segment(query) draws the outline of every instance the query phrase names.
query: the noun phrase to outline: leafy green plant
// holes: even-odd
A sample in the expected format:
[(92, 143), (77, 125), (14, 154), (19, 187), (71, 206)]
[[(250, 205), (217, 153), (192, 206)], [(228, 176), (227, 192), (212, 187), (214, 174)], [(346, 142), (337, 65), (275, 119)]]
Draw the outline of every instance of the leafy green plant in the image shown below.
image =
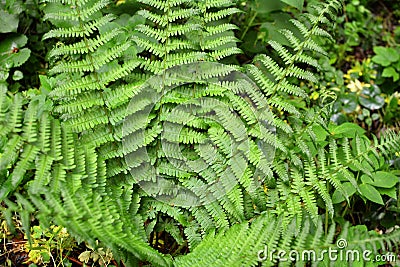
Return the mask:
[[(365, 146), (369, 143), (362, 144), (361, 138), (355, 141), (359, 143), (358, 147), (353, 144), (353, 146), (345, 149), (346, 150), (350, 148), (352, 151), (344, 152), (356, 154), (363, 153), (367, 154), (363, 160), (355, 165), (362, 164), (358, 167), (354, 166), (350, 167), (354, 171), (358, 171), (356, 178), (359, 190), (349, 182), (345, 181), (344, 186), (348, 196), (356, 194), (373, 202), (384, 205), (381, 195), (387, 195), (394, 199), (397, 199), (396, 186), (398, 179), (396, 175), (386, 171), (389, 167), (389, 165), (378, 158), (375, 158), (371, 155), (368, 156), (368, 148), (365, 153), (360, 151), (360, 146)], [(363, 136), (366, 131), (359, 126), (351, 123), (344, 123), (331, 129), (335, 136), (342, 137)], [(333, 203), (339, 203), (345, 201), (345, 197), (338, 190), (333, 193)], [(370, 172), (373, 170), (372, 166), (381, 171)], [(389, 135), (387, 138), (392, 139), (394, 136)], [(379, 146), (376, 142), (375, 146)], [(389, 141), (388, 144), (392, 142)]]
[[(3, 76), (2, 80), (5, 81), (11, 68), (19, 67), (20, 66), (27, 61), (29, 57), (31, 52), (29, 48), (24, 48), (27, 42), (28, 38), (24, 35), (13, 35), (8, 37), (8, 38), (1, 42), (0, 47), (1, 56), (0, 57), (0, 61), (3, 67), (1, 71), (3, 72)], [(22, 73), (19, 71), (15, 71), (12, 77), (15, 81), (22, 79)]]
[(87, 264), (89, 260), (93, 260), (94, 265), (97, 261), (100, 266), (113, 266), (115, 265), (110, 265), (110, 263), (113, 259), (113, 255), (110, 249), (109, 248), (105, 249), (100, 247), (96, 249), (91, 247), (90, 245), (86, 245), (89, 250), (87, 250), (81, 253), (78, 257), (79, 260)]
[(39, 83), (38, 74), (45, 74), (46, 63), (45, 56), (52, 44), (45, 45), (41, 40), (42, 35), (49, 30), (49, 25), (41, 20), (42, 16), (38, 1), (34, 0), (23, 1), (21, 0), (14, 0), (10, 1), (3, 1), (0, 5), (1, 18), (3, 19), (0, 31), (1, 38), (0, 45), (0, 82), (5, 85), (9, 86), (9, 90), (14, 92), (21, 91), (34, 87), (39, 87)]
[(348, 121), (359, 123), (369, 132), (379, 133), (382, 128), (391, 128), (397, 125), (398, 121), (396, 119), (398, 112), (398, 99), (395, 93), (391, 95), (381, 92), (381, 85), (376, 85), (377, 76), (377, 72), (374, 68), (375, 66), (370, 58), (356, 64), (344, 75), (343, 85), (333, 83), (329, 85), (336, 91), (337, 99), (334, 105), (334, 113), (331, 119), (338, 124)]
[(266, 53), (268, 47), (266, 47), (268, 40), (274, 40), (287, 45), (291, 45), (280, 31), (283, 27), (289, 29), (297, 34), (298, 30), (294, 25), (289, 22), (293, 15), (297, 15), (303, 8), (304, 0), (286, 0), (284, 1), (241, 1), (240, 6), (244, 11), (243, 13), (239, 13), (234, 20), (237, 25), (246, 25), (239, 29), (239, 37), (242, 42), (239, 47), (243, 50), (243, 57), (245, 56), (249, 58), (247, 64), (257, 53)]
[[(28, 37), (22, 34), (18, 34), (19, 16), (24, 10), (22, 2), (18, 1), (1, 3), (0, 7), (1, 21), (0, 32), (2, 41), (0, 43), (0, 78), (1, 86), (6, 86), (8, 78), (12, 69), (20, 66), (27, 61), (32, 51), (28, 48), (24, 47), (27, 43)], [(23, 75), (21, 71), (17, 70), (12, 74), (12, 80), (17, 81), (21, 79)]]
[(338, 23), (335, 27), (336, 33), (338, 37), (338, 42), (331, 47), (332, 51), (330, 53), (330, 62), (339, 68), (345, 67), (348, 63), (364, 59), (370, 54), (373, 47), (379, 44), (381, 40), (381, 34), (390, 34), (387, 29), (382, 30), (382, 23), (380, 23), (380, 17), (373, 13), (374, 9), (371, 8), (368, 1), (351, 0), (349, 1), (344, 1), (343, 14), (336, 19)]
[[(364, 122), (368, 127), (372, 126), (373, 121), (380, 119), (380, 113), (373, 113), (377, 110), (382, 109), (385, 104), (385, 98), (381, 95), (381, 91), (379, 87), (375, 84), (362, 84), (360, 81), (356, 80), (348, 85), (346, 89), (341, 92), (337, 102), (335, 104), (335, 112), (339, 112), (342, 111), (347, 114), (356, 113), (357, 115), (357, 119)], [(337, 120), (341, 119), (337, 113), (333, 119), (337, 121)], [(350, 93), (348, 89), (348, 88), (350, 88)]]
[[(291, 29), (280, 29), (284, 41), (269, 40), (271, 50), (256, 56), (253, 62), (244, 66), (223, 64), (235, 61), (233, 56), (241, 54), (234, 31), (238, 29), (228, 19), (241, 12), (232, 1), (140, 0), (140, 10), (134, 15), (113, 13), (107, 0), (48, 0), (45, 5), (45, 18), (55, 26), (44, 35), (44, 41), (53, 38), (58, 42), (49, 53), (52, 67), (47, 76), (41, 76), (41, 89), (29, 94), (12, 94), (5, 87), (0, 95), (1, 153), (0, 199), (6, 204), (5, 217), (9, 220), (17, 211), (30, 241), (35, 233), (30, 233), (31, 215), (47, 228), (52, 224), (66, 227), (71, 235), (93, 248), (81, 256), (82, 260), (99, 256), (100, 246), (112, 252), (113, 257), (128, 266), (148, 264), (155, 266), (249, 266), (278, 264), (278, 257), (259, 259), (265, 248), (303, 251), (313, 248), (319, 252), (339, 245), (338, 240), (345, 239), (359, 252), (368, 247), (375, 256), (400, 241), (399, 231), (380, 236), (361, 225), (350, 227), (348, 222), (337, 220), (336, 215), (341, 211), (337, 204), (352, 205), (353, 195), (382, 206), (381, 195), (398, 193), (392, 170), (400, 145), (400, 136), (390, 131), (370, 139), (353, 124), (333, 125), (330, 120), (337, 95), (319, 87), (317, 101), (311, 101), (305, 89), (306, 84), (319, 84), (315, 73), (320, 67), (316, 54), (326, 55), (322, 40), (333, 40), (328, 31), (342, 5), (337, 0), (324, 3), (314, 2), (302, 13), (291, 19)], [(298, 8), (301, 1), (284, 1)], [(390, 186), (382, 184), (390, 180)]]
[[(29, 252), (28, 255), (29, 257), (27, 261), (36, 264), (48, 264), (51, 262), (55, 265), (56, 260), (62, 262), (67, 260), (63, 260), (73, 248), (75, 246), (75, 242), (73, 238), (67, 233), (66, 229), (59, 226), (52, 225), (48, 228), (43, 229), (43, 227), (39, 226), (33, 226), (31, 232), (32, 242), (25, 245), (25, 249)], [(53, 258), (53, 253), (58, 255), (58, 259)]]
[(383, 67), (382, 76), (383, 77), (388, 78), (392, 78), (394, 82), (398, 81), (400, 77), (399, 75), (400, 69), (400, 55), (399, 57), (400, 50), (395, 48), (389, 47), (385, 47), (377, 46), (373, 49), (375, 53), (375, 54), (377, 54), (372, 57), (372, 61)]

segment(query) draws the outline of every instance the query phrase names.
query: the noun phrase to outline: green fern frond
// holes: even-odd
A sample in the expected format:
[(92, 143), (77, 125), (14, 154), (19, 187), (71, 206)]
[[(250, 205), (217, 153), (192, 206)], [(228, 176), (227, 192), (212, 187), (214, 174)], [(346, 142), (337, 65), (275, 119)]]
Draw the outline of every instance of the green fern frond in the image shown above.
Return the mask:
[(220, 20), (228, 16), (241, 12), (242, 11), (236, 8), (225, 8), (225, 9), (217, 11), (217, 12), (210, 13), (206, 13), (204, 16), (204, 20), (206, 24), (207, 23)]
[(42, 39), (45, 40), (51, 38), (65, 38), (82, 37), (86, 36), (88, 37), (92, 35), (92, 34), (103, 26), (115, 19), (115, 16), (111, 14), (106, 14), (98, 20), (93, 21), (89, 21), (88, 23), (82, 26), (80, 25), (78, 26), (74, 26), (70, 28), (65, 28), (53, 29), (43, 35)]
[(101, 67), (119, 57), (130, 47), (130, 43), (125, 43), (121, 45), (117, 45), (103, 53), (102, 58), (95, 58), (91, 57), (80, 61), (70, 62), (63, 62), (55, 66), (51, 70), (52, 74), (58, 73), (69, 72), (89, 72), (98, 71)]
[(95, 52), (98, 48), (108, 42), (122, 32), (119, 30), (113, 30), (115, 31), (110, 31), (102, 35), (98, 35), (97, 37), (89, 39), (83, 40), (79, 42), (67, 45), (62, 44), (58, 47), (51, 50), (48, 57), (54, 57), (63, 55), (67, 55), (86, 54)]
[(74, 21), (78, 22), (82, 20), (85, 21), (95, 15), (95, 13), (107, 6), (110, 2), (107, 0), (98, 0), (94, 1), (78, 1), (70, 5), (70, 9), (69, 12), (46, 13), (44, 17), (45, 20), (49, 19), (53, 19), (69, 21)]

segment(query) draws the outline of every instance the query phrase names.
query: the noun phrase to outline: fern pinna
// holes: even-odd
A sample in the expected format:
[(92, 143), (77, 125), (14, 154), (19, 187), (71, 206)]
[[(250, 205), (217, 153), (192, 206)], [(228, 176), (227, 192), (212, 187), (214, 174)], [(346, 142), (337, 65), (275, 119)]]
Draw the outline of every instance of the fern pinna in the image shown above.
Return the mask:
[[(400, 137), (392, 132), (371, 143), (363, 134), (355, 132), (344, 133), (329, 123), (331, 95), (322, 91), (321, 106), (297, 107), (295, 101), (308, 101), (308, 95), (293, 79), (318, 82), (311, 71), (319, 68), (314, 54), (324, 52), (314, 37), (332, 38), (326, 30), (340, 7), (339, 1), (313, 5), (309, 12), (292, 21), (301, 36), (284, 29), (289, 47), (272, 40), (269, 44), (278, 56), (262, 55), (256, 57), (254, 63), (241, 67), (217, 63), (222, 59), (231, 57), (239, 53), (234, 32), (237, 27), (229, 22), (228, 17), (239, 12), (232, 1), (140, 0), (143, 8), (136, 13), (143, 18), (143, 23), (136, 26), (132, 36), (116, 20), (117, 16), (105, 13), (109, 2), (102, 0), (48, 0), (45, 5), (46, 16), (56, 27), (45, 35), (43, 39), (56, 38), (60, 40), (49, 55), (53, 65), (50, 73), (55, 76), (49, 96), (41, 96), (46, 101), (54, 101), (54, 108), (44, 109), (43, 100), (32, 100), (24, 111), (21, 95), (9, 97), (6, 91), (2, 92), (0, 104), (1, 141), (1, 180), (0, 197), (7, 204), (7, 218), (11, 218), (11, 211), (19, 211), (29, 232), (29, 214), (33, 213), (44, 224), (51, 215), (55, 223), (65, 226), (78, 239), (95, 244), (99, 239), (130, 267), (147, 262), (155, 266), (223, 266), (290, 265), (275, 257), (259, 258), (264, 248), (302, 251), (310, 249), (322, 250), (335, 246), (334, 239), (345, 238), (359, 251), (370, 244), (374, 253), (400, 240), (398, 230), (387, 236), (378, 236), (358, 227), (342, 226), (341, 236), (335, 236), (336, 225), (327, 223), (336, 211), (331, 196), (334, 190), (349, 202), (349, 186), (359, 191), (357, 177), (389, 166), (388, 161), (377, 165), (382, 157), (389, 161), (399, 149)], [(176, 241), (175, 251), (162, 251), (177, 255), (187, 247), (191, 253), (173, 258), (156, 250), (160, 245), (160, 235), (167, 233)], [(320, 220), (320, 199), (326, 211), (324, 226)]]

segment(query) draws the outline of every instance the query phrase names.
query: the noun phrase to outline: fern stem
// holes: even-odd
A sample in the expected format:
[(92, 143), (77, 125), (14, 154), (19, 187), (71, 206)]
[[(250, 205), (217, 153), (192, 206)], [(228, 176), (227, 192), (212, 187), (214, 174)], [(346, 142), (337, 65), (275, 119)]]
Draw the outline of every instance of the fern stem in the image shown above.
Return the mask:
[(188, 243), (187, 245), (187, 241), (184, 241), (171, 255), (173, 256), (178, 255), (183, 248), (187, 247)]
[[(325, 235), (328, 235), (329, 227), (329, 210), (327, 209), (325, 209), (325, 226), (324, 224)], [(326, 183), (327, 188), (327, 192), (329, 192), (330, 188), (329, 187), (329, 183)]]
[(342, 213), (341, 217), (343, 217), (343, 219), (346, 214), (349, 206), (347, 202), (346, 201), (346, 205), (345, 208)]
[(247, 25), (245, 29), (242, 34), (240, 39), (243, 40), (248, 31), (252, 25), (254, 21), (257, 16), (258, 13), (255, 10), (254, 13), (251, 17), (248, 24)]
[[(106, 105), (102, 105), (102, 108), (104, 111), (108, 120), (107, 127), (112, 134), (113, 134), (114, 130), (110, 123), (110, 119), (111, 115)], [(75, 0), (75, 5), (77, 6), (77, 10), (79, 21), (79, 25), (82, 31), (84, 31), (84, 23), (81, 16), (80, 9), (80, 5), (79, 5), (77, 0)], [(94, 61), (92, 56), (89, 52), (86, 57), (88, 57), (90, 62), (94, 68), (95, 70), (95, 66)], [(100, 90), (99, 93), (103, 103), (106, 103), (106, 99), (104, 97), (103, 92), (104, 91)], [(86, 34), (83, 38), (85, 44), (89, 51), (89, 45), (88, 40)], [(100, 83), (100, 80), (98, 76), (97, 72), (93, 72), (95, 78), (98, 83)], [(115, 146), (115, 144), (113, 141), (113, 145)]]
[(322, 114), (323, 110), (324, 109), (320, 109), (317, 114), (313, 117), (312, 121), (308, 123), (305, 127), (302, 127), (302, 129), (298, 135), (297, 136), (301, 137), (307, 129), (313, 125), (314, 125), (314, 124), (320, 116)]

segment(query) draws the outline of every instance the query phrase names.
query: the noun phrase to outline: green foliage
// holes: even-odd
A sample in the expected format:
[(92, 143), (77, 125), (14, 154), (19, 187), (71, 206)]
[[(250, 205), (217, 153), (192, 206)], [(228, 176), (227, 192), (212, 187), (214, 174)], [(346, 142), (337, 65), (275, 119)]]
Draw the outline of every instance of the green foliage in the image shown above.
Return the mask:
[[(344, 184), (346, 194), (341, 194), (338, 190), (333, 193), (333, 202), (338, 203), (344, 201), (346, 196), (350, 196), (356, 194), (371, 201), (384, 205), (381, 195), (387, 195), (397, 200), (395, 185), (398, 183), (398, 178), (390, 172), (375, 170), (386, 170), (389, 166), (383, 162), (382, 163), (381, 157), (377, 156), (375, 151), (381, 151), (386, 150), (386, 147), (391, 147), (390, 151), (396, 151), (399, 149), (397, 143), (398, 143), (397, 136), (389, 132), (381, 139), (380, 144), (376, 138), (374, 146), (369, 146), (369, 140), (360, 138), (360, 136), (355, 132), (351, 133), (351, 128), (349, 123), (345, 123), (333, 129), (334, 134), (341, 136), (340, 131), (337, 130), (338, 128), (345, 129), (344, 137), (347, 138), (350, 136), (356, 136), (352, 143), (344, 144), (343, 148), (344, 156), (348, 159), (350, 159), (351, 155), (362, 155), (359, 160), (348, 162), (350, 167), (353, 172), (356, 170), (357, 184), (351, 183), (351, 181), (345, 181)], [(389, 155), (385, 155), (389, 158), (394, 157)], [(387, 190), (383, 189), (385, 188), (390, 188)]]
[(38, 74), (43, 74), (46, 67), (45, 55), (52, 43), (45, 45), (40, 40), (42, 34), (49, 30), (47, 24), (41, 20), (42, 14), (37, 0), (32, 0), (24, 1), (20, 0), (8, 0), (0, 3), (1, 16), (3, 20), (0, 27), (4, 27), (0, 31), (0, 86), (7, 85), (12, 92), (23, 91), (39, 85)]
[(50, 258), (52, 258), (52, 253), (56, 252), (60, 258), (61, 263), (63, 260), (63, 253), (67, 253), (72, 250), (75, 245), (72, 237), (67, 233), (66, 229), (58, 226), (53, 225), (48, 228), (43, 229), (42, 227), (38, 226), (32, 227), (32, 244), (27, 243), (26, 248), (29, 252), (28, 257), (29, 255), (28, 261), (37, 264), (45, 264), (55, 260)]
[[(398, 122), (396, 118), (399, 111), (398, 104), (397, 93), (392, 94), (384, 93), (380, 90), (386, 86), (377, 84), (379, 78), (377, 76), (378, 72), (375, 68), (375, 64), (368, 58), (360, 63), (356, 63), (344, 76), (343, 84), (331, 85), (332, 89), (336, 91), (337, 99), (334, 105), (334, 113), (331, 118), (335, 122), (339, 124), (348, 121), (359, 123), (368, 133), (379, 133), (383, 128), (396, 126)], [(313, 94), (318, 97), (318, 95), (315, 91)]]
[(92, 259), (94, 263), (98, 262), (101, 266), (108, 266), (113, 258), (113, 256), (111, 251), (108, 247), (104, 252), (104, 248), (99, 248), (95, 249), (87, 245), (87, 247), (91, 250), (87, 250), (83, 252), (79, 255), (78, 259), (86, 264), (87, 264), (90, 259)]
[(372, 57), (372, 61), (384, 67), (382, 74), (382, 78), (383, 77), (389, 78), (392, 77), (394, 82), (398, 81), (400, 77), (399, 78), (400, 66), (400, 58), (398, 49), (393, 48), (389, 47), (383, 47), (377, 46), (373, 48), (376, 55)]
[[(330, 122), (338, 96), (324, 88), (314, 91), (318, 98), (309, 100), (307, 85), (319, 84), (318, 72), (326, 54), (325, 44), (335, 39), (328, 33), (342, 5), (339, 1), (314, 2), (306, 6), (307, 12), (296, 11), (289, 28), (279, 30), (280, 36), (268, 41), (268, 48), (244, 66), (225, 64), (236, 62), (235, 56), (241, 53), (235, 33), (239, 28), (230, 21), (242, 13), (233, 1), (140, 0), (137, 14), (120, 14), (108, 8), (112, 3), (106, 0), (48, 0), (43, 5), (45, 17), (54, 26), (43, 35), (43, 40), (55, 39), (56, 44), (48, 54), (52, 66), (47, 76), (40, 76), (41, 89), (24, 94), (9, 92), (5, 83), (0, 92), (0, 199), (6, 205), (5, 218), (11, 222), (12, 212), (18, 212), (29, 240), (35, 240), (35, 230), (30, 235), (31, 215), (45, 227), (54, 224), (67, 228), (69, 233), (79, 241), (86, 241), (92, 249), (80, 255), (82, 260), (111, 254), (130, 267), (148, 263), (154, 266), (246, 266), (286, 264), (277, 257), (259, 259), (266, 247), (270, 250), (322, 251), (340, 246), (339, 240), (346, 240), (349, 248), (360, 252), (368, 248), (374, 256), (400, 241), (399, 231), (381, 236), (361, 225), (351, 227), (348, 222), (337, 218), (340, 211), (346, 217), (348, 207), (354, 204), (355, 196), (367, 203), (384, 207), (386, 200), (397, 199), (398, 174), (393, 167), (400, 148), (400, 136), (391, 131), (369, 138), (361, 127), (350, 123), (336, 125)], [(379, 88), (373, 86), (362, 89), (359, 101), (361, 105), (372, 110), (381, 102)], [(256, 11), (240, 34), (245, 38), (257, 15)], [(304, 1), (283, 1), (300, 11)], [(313, 259), (297, 260), (299, 266)], [(18, 59), (8, 56), (4, 59), (13, 62)], [(24, 36), (17, 36), (19, 41), (23, 46)], [(327, 266), (330, 259), (324, 258)]]
[(369, 9), (366, 2), (355, 0), (345, 1), (345, 6), (343, 14), (337, 18), (338, 23), (336, 27), (337, 35), (339, 39), (333, 46), (333, 50), (329, 61), (339, 67), (345, 66), (346, 62), (353, 61), (359, 57), (363, 58), (367, 56), (368, 51), (378, 44), (380, 38), (379, 34), (390, 34), (385, 32), (387, 31), (382, 32), (382, 26), (374, 16), (372, 13), (373, 9)]

